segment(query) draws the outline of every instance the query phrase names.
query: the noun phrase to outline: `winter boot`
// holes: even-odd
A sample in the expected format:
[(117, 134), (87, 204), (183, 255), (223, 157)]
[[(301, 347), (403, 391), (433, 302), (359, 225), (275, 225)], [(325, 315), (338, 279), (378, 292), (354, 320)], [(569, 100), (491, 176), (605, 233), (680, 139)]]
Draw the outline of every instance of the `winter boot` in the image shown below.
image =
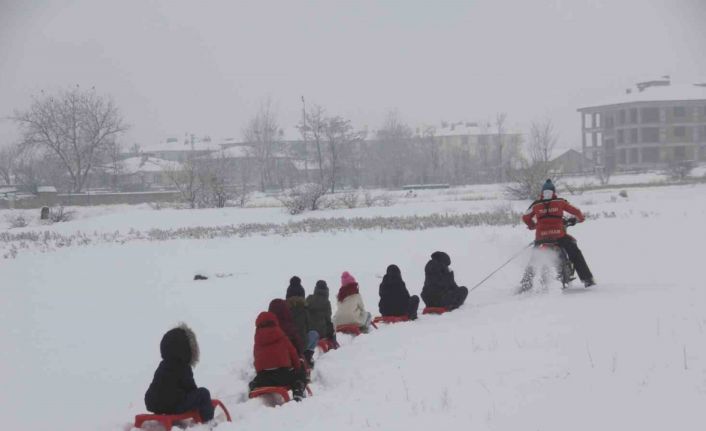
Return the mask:
[(313, 369), (315, 364), (313, 359), (314, 351), (312, 350), (305, 350), (304, 352), (304, 356), (307, 362), (310, 369)]
[(303, 385), (299, 383), (297, 383), (292, 389), (294, 401), (298, 402), (302, 401), (303, 398), (305, 398), (305, 389)]
[(595, 285), (596, 284), (593, 278), (591, 278), (583, 281), (585, 288), (587, 288)]

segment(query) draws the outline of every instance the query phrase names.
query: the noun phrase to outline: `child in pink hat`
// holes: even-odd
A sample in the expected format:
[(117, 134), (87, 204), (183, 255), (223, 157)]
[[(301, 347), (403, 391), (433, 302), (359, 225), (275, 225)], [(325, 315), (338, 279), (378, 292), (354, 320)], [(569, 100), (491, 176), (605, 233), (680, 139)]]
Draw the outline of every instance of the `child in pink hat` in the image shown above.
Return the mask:
[(341, 325), (354, 324), (358, 325), (362, 331), (367, 333), (370, 327), (372, 319), (371, 313), (367, 312), (360, 294), (357, 281), (353, 275), (346, 271), (341, 276), (341, 285), (337, 297), (337, 309), (332, 322), (337, 326)]

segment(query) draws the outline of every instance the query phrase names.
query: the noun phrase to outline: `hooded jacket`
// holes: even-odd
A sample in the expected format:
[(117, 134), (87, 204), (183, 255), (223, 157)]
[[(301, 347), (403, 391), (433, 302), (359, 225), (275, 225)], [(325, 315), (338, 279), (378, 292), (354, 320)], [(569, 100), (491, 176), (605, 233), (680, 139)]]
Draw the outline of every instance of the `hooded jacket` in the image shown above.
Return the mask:
[(386, 273), (379, 287), (379, 296), (380, 294), (379, 308), (380, 314), (384, 316), (406, 316), (409, 312), (409, 307), (410, 295), (402, 278), (400, 269), (395, 265), (390, 265), (387, 269)]
[(442, 306), (442, 298), (449, 292), (459, 288), (455, 281), (453, 272), (448, 269), (451, 263), (450, 257), (445, 252), (437, 251), (431, 255), (431, 260), (425, 265), (425, 280), (421, 295), (427, 307), (437, 307)]
[(341, 287), (338, 294), (337, 310), (333, 318), (333, 322), (336, 326), (350, 324), (355, 324), (359, 326), (365, 325), (368, 313), (365, 309), (363, 301), (358, 289), (358, 283), (346, 285)]
[(332, 336), (332, 330), (333, 326), (332, 319), (332, 309), (329, 297), (329, 289), (325, 281), (319, 280), (314, 289), (314, 293), (306, 298), (306, 301), (309, 313), (309, 319), (310, 329), (317, 331), (321, 338)]
[(294, 346), (299, 355), (303, 354), (303, 349), (304, 347), (303, 340), (300, 336), (297, 328), (293, 321), (292, 314), (286, 301), (281, 299), (275, 299), (270, 302), (268, 311), (274, 313), (278, 320), (278, 325)]
[(164, 334), (160, 344), (160, 351), (162, 359), (155, 373), (152, 381), (145, 395), (145, 403), (147, 410), (158, 414), (167, 413), (176, 413), (176, 409), (183, 401), (187, 393), (197, 389), (193, 376), (192, 367), (199, 361), (199, 349), (195, 334), (187, 325), (183, 323)]
[(279, 326), (277, 318), (274, 313), (268, 312), (261, 312), (256, 319), (256, 328), (254, 340), (254, 363), (256, 371), (258, 372), (280, 368), (290, 368), (299, 369), (301, 365), (299, 359), (297, 351)]
[(309, 312), (307, 308), (305, 298), (302, 296), (291, 296), (286, 301), (291, 313), (293, 323), (297, 331), (299, 337), (305, 344), (307, 339), (307, 334), (310, 329), (310, 323)]
[(563, 219), (564, 212), (567, 212), (575, 216), (579, 222), (584, 221), (585, 217), (579, 209), (571, 205), (565, 200), (557, 197), (555, 192), (551, 199), (539, 199), (533, 202), (522, 217), (522, 221), (527, 225), (530, 230), (536, 230), (535, 240), (540, 241), (552, 241), (566, 236), (566, 231)]

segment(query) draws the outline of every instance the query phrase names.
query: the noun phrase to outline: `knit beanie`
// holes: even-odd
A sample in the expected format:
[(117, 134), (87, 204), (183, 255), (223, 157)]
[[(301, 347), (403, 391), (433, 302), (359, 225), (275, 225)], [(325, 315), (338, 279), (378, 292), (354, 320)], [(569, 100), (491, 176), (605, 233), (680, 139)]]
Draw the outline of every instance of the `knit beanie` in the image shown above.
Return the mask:
[(550, 190), (554, 192), (556, 192), (555, 186), (554, 185), (551, 180), (552, 179), (547, 179), (543, 185), (541, 191)]
[(301, 284), (301, 280), (298, 276), (294, 276), (290, 279), (286, 294), (286, 298), (295, 297), (305, 297), (305, 291)]
[(346, 271), (341, 276), (341, 286), (345, 286), (353, 284), (357, 284), (356, 280), (350, 273)]

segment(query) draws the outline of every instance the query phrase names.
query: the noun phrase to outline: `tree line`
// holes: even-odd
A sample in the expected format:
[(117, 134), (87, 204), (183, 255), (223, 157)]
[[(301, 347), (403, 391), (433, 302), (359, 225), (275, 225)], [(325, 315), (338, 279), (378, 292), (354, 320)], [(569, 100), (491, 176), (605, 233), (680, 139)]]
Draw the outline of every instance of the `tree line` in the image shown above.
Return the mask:
[[(165, 168), (165, 173), (190, 206), (221, 206), (235, 197), (243, 203), (247, 192), (254, 190), (289, 189), (301, 184), (315, 184), (330, 194), (345, 188), (396, 188), (410, 184), (446, 183), (451, 185), (498, 182), (516, 178), (532, 166), (549, 164), (547, 146), (557, 141), (550, 123), (533, 125), (530, 135), (529, 157), (515, 151), (521, 143), (509, 141), (518, 137), (506, 133), (506, 115), (498, 114), (494, 122), (487, 124), (482, 140), (474, 146), (445, 144), (434, 127), (414, 129), (404, 122), (396, 111), (390, 111), (376, 131), (356, 129), (348, 118), (328, 112), (324, 107), (315, 104), (304, 110), (297, 128), (300, 136), (294, 140), (285, 140), (283, 129), (270, 102), (266, 100), (242, 130), (242, 143), (246, 154), (235, 161), (224, 152), (215, 151), (207, 157), (195, 151), (188, 153), (177, 168)], [(92, 175), (107, 171), (119, 172), (121, 159), (139, 150), (123, 151), (119, 140), (129, 128), (112, 97), (77, 86), (51, 94), (42, 93), (32, 98), (28, 107), (14, 112), (11, 118), (19, 127), (21, 138), (18, 143), (0, 148), (0, 180), (6, 184), (19, 184), (33, 186), (52, 185), (63, 191), (78, 193), (85, 191)], [(538, 150), (544, 144), (545, 151)]]

